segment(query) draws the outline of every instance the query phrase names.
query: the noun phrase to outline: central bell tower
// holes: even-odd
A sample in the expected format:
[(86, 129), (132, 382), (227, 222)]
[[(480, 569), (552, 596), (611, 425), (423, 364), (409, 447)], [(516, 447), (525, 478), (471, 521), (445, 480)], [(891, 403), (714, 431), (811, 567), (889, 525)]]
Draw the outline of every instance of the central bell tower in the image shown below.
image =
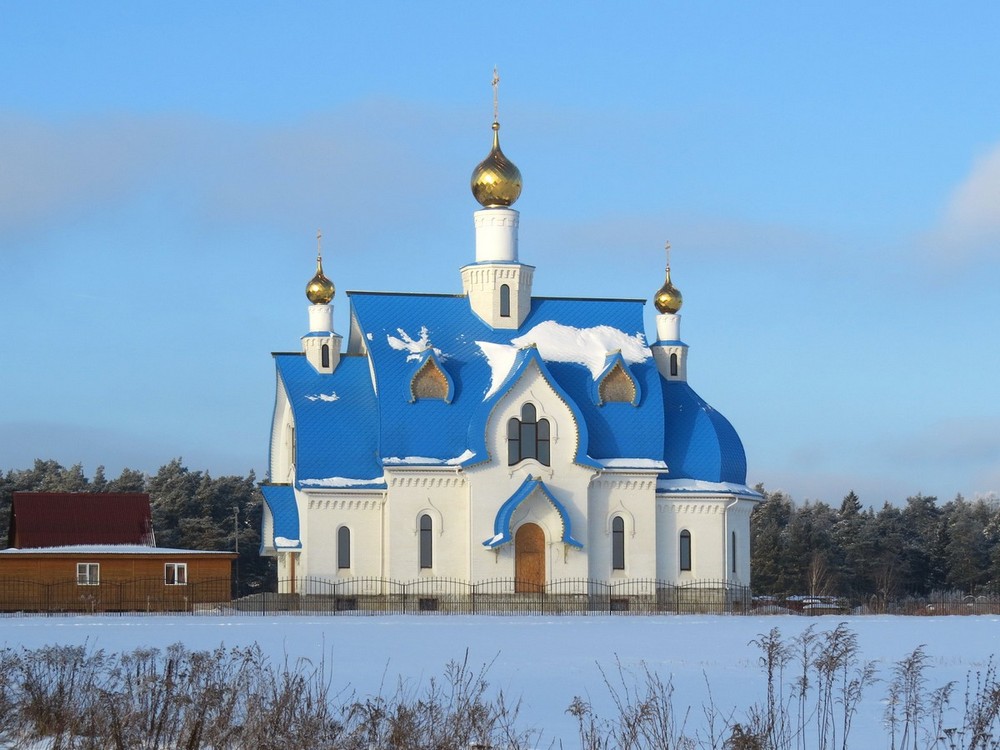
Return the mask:
[(473, 312), (489, 326), (502, 329), (518, 329), (531, 309), (531, 290), (534, 267), (520, 263), (518, 257), (518, 234), (519, 212), (511, 207), (521, 194), (522, 180), (519, 168), (505, 156), (500, 147), (497, 96), (499, 77), (494, 69), (494, 102), (493, 143), (490, 153), (473, 171), (471, 185), (473, 195), (483, 208), (474, 213), (476, 245), (476, 262), (461, 268), (463, 287)]

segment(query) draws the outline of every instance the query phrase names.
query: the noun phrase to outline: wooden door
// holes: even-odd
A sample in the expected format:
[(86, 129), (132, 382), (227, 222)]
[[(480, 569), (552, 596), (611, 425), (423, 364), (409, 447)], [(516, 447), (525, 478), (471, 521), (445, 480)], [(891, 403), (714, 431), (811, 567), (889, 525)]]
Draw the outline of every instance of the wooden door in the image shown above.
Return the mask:
[(540, 527), (533, 523), (527, 523), (520, 526), (515, 535), (515, 592), (542, 593), (545, 583), (545, 540), (544, 533)]

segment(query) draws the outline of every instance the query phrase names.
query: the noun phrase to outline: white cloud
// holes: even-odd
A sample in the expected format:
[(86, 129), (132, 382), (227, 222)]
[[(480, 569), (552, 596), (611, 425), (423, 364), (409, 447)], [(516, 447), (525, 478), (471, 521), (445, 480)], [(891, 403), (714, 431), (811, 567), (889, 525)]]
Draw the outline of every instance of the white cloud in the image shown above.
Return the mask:
[(952, 192), (941, 220), (927, 238), (929, 253), (940, 254), (943, 250), (952, 261), (969, 260), (987, 255), (1000, 256), (1000, 142), (988, 152), (976, 159), (968, 175)]

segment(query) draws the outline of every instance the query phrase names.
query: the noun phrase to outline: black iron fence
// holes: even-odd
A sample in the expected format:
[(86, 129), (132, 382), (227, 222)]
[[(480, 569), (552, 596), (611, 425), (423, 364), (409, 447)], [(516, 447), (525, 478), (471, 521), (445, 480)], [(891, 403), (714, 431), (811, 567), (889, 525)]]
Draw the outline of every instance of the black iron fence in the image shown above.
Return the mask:
[(230, 602), (233, 596), (231, 579), (227, 577), (208, 579), (180, 585), (167, 585), (162, 577), (116, 580), (102, 580), (94, 584), (82, 584), (75, 579), (47, 582), (0, 577), (0, 612), (48, 613), (191, 612), (202, 606)]
[(701, 613), (738, 614), (747, 612), (751, 606), (750, 589), (721, 581), (699, 581), (683, 585), (654, 580), (603, 581), (588, 579), (563, 579), (540, 585), (508, 578), (472, 583), (458, 579), (424, 578), (408, 582), (377, 578), (353, 578), (345, 579), (299, 578), (278, 581), (278, 593), (261, 593), (235, 600), (231, 606), (237, 612), (269, 614), (325, 614), (348, 615), (404, 614), (564, 615)]

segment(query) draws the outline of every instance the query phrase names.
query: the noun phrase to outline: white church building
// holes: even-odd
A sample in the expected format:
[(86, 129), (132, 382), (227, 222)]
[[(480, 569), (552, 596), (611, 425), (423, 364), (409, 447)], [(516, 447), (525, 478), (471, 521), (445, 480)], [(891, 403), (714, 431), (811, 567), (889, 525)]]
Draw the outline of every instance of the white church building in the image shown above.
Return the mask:
[(347, 292), (351, 325), (346, 345), (333, 328), (333, 287), (317, 258), (317, 272), (307, 286), (309, 328), (298, 352), (274, 354), (277, 375), (260, 553), (276, 557), (280, 592), (296, 592), (297, 581), (457, 579), (471, 583), (507, 579), (512, 591), (540, 591), (553, 582), (570, 579), (657, 581), (675, 585), (707, 581), (746, 586), (750, 581), (750, 513), (762, 497), (746, 486), (746, 453), (732, 425), (695, 393), (688, 382), (688, 349), (680, 334), (681, 293), (671, 284), (669, 262), (664, 285), (653, 298), (658, 313), (653, 344), (644, 335), (643, 300), (533, 297), (534, 267), (520, 261), (518, 242), (520, 172), (501, 152), (496, 121), (491, 152), (472, 174), (472, 191), (481, 208), (474, 213), (475, 244), (461, 270), (461, 294)]

